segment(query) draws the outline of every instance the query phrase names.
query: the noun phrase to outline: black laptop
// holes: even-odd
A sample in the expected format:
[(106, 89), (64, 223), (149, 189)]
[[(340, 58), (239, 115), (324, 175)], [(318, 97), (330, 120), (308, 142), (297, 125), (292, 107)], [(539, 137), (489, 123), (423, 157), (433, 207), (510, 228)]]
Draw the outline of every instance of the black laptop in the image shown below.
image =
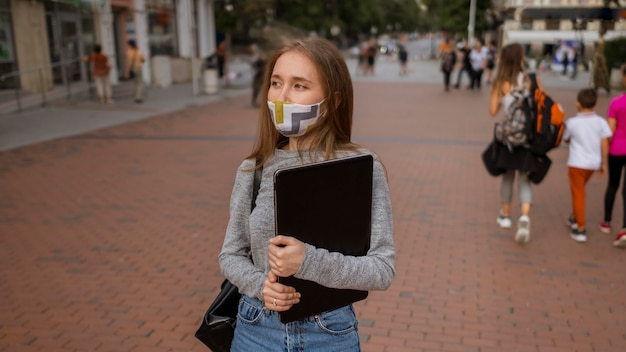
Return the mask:
[[(346, 255), (357, 256), (366, 255), (370, 245), (372, 196), (373, 159), (372, 155), (358, 155), (276, 170), (274, 177), (276, 233), (295, 237), (304, 242), (334, 252), (340, 252)], [(328, 288), (311, 281), (299, 279), (292, 277), (279, 277), (279, 282), (296, 288), (301, 294), (300, 302), (287, 311), (280, 313), (281, 322), (286, 323), (341, 307), (366, 298), (369, 292), (357, 290)]]

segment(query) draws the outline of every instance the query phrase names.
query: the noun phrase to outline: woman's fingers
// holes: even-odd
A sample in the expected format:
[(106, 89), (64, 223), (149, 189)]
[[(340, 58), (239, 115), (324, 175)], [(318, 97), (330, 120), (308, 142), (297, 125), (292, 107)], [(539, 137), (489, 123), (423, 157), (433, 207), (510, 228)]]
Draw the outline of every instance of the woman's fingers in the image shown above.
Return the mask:
[(295, 291), (295, 287), (287, 286), (275, 281), (275, 275), (270, 272), (264, 283), (264, 287), (262, 291), (265, 305), (266, 308), (277, 311), (285, 311), (291, 308), (295, 304), (299, 303), (300, 293)]

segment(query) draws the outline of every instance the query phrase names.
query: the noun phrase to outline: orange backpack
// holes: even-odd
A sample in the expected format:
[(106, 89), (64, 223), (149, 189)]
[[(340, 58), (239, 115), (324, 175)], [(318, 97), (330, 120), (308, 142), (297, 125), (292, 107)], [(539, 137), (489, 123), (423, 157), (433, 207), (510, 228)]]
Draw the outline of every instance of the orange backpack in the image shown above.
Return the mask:
[(539, 89), (535, 73), (530, 73), (529, 77), (531, 80), (530, 96), (532, 97), (532, 104), (531, 109), (532, 113), (531, 122), (532, 130), (530, 136), (530, 148), (536, 155), (546, 155), (548, 151), (559, 146), (565, 127), (564, 120), (565, 116), (564, 111), (559, 103), (555, 102), (545, 91)]

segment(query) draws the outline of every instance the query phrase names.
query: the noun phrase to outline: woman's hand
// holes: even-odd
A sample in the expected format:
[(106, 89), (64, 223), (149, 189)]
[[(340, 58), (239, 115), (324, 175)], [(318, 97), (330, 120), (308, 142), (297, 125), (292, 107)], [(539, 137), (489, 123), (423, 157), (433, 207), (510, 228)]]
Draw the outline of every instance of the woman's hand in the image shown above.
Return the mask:
[(299, 269), (303, 261), (306, 249), (304, 243), (291, 236), (277, 235), (277, 236), (270, 238), (268, 249), (269, 264), (272, 272), (277, 276), (286, 277), (294, 275)]
[(278, 276), (270, 271), (267, 278), (264, 283), (264, 286), (262, 291), (264, 304), (267, 309), (278, 311), (287, 311), (295, 304), (299, 303), (300, 293), (296, 292), (295, 288), (290, 286), (286, 286), (278, 282)]

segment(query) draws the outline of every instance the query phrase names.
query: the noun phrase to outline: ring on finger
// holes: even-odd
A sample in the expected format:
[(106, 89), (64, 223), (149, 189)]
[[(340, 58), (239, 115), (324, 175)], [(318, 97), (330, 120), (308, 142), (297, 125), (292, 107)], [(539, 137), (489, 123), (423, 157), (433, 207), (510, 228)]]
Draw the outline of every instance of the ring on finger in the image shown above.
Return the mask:
[(273, 304), (276, 308), (277, 304), (276, 298), (273, 298)]

